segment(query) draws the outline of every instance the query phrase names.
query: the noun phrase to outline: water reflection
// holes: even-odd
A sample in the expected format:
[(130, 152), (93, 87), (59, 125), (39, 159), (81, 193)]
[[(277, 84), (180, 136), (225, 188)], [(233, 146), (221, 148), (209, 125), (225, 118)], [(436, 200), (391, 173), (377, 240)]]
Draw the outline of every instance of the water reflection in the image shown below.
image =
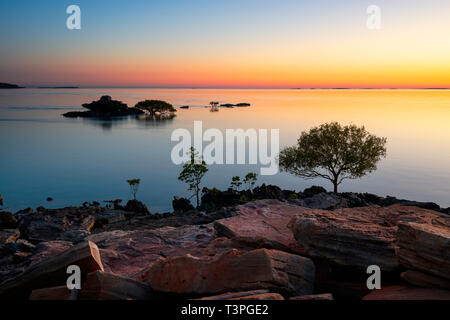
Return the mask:
[[(388, 155), (377, 171), (361, 180), (352, 181), (343, 185), (343, 191), (362, 191), (422, 201), (434, 201), (445, 207), (449, 207), (450, 181), (450, 91), (400, 91), (364, 90), (350, 91), (314, 90), (195, 90), (173, 89), (82, 89), (76, 90), (25, 89), (13, 92), (0, 91), (0, 144), (2, 152), (0, 159), (0, 192), (11, 211), (27, 207), (76, 205), (88, 201), (129, 197), (126, 179), (132, 177), (142, 178), (141, 200), (153, 211), (168, 211), (174, 195), (187, 196), (186, 186), (177, 180), (180, 167), (172, 164), (170, 157), (173, 144), (170, 139), (172, 131), (181, 127), (192, 131), (195, 119), (203, 121), (203, 129), (216, 128), (223, 132), (227, 129), (280, 129), (280, 147), (293, 145), (302, 131), (326, 122), (336, 121), (345, 124), (364, 125), (371, 133), (388, 138)], [(139, 101), (149, 98), (163, 100), (180, 105), (191, 105), (190, 110), (178, 109), (176, 118), (161, 121), (136, 117), (66, 119), (61, 114), (67, 111), (78, 111), (83, 103), (98, 99), (101, 95), (109, 95), (132, 106)], [(227, 166), (211, 166), (205, 180), (205, 186), (227, 188), (232, 176), (245, 174), (260, 168), (233, 165)], [(260, 182), (277, 184), (287, 189), (301, 190), (314, 184), (330, 187), (321, 180), (308, 181), (282, 173), (269, 177), (261, 177)], [(251, 108), (221, 108), (219, 113), (210, 113), (207, 106), (210, 101), (237, 103), (244, 100), (252, 104)], [(49, 195), (56, 200), (50, 204), (44, 201)]]
[[(129, 116), (127, 117), (116, 117), (112, 118), (110, 117), (106, 118), (104, 117), (100, 117), (82, 118), (82, 123), (85, 125), (93, 126), (95, 127), (99, 127), (106, 131), (110, 131), (111, 130), (115, 127), (123, 126), (129, 123), (133, 120), (134, 120), (138, 119), (134, 115), (133, 117)], [(78, 121), (80, 120), (76, 119), (72, 121)]]

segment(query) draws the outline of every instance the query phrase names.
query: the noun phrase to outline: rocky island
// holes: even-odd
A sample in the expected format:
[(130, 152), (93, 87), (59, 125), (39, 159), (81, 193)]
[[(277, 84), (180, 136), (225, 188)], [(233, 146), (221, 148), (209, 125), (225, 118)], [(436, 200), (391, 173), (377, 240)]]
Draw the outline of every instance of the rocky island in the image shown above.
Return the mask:
[(4, 83), (0, 83), (0, 89), (19, 89), (24, 87), (21, 87), (15, 84)]
[(81, 117), (82, 118), (105, 117), (117, 117), (133, 115), (139, 115), (145, 113), (141, 110), (136, 108), (130, 108), (125, 104), (120, 101), (114, 100), (109, 96), (101, 96), (100, 100), (91, 102), (92, 103), (83, 104), (83, 107), (90, 111), (70, 112), (63, 114), (64, 117), (73, 118)]
[[(187, 199), (175, 197), (173, 203), (174, 212), (162, 214), (151, 214), (145, 205), (134, 199), (122, 207), (121, 200), (109, 201), (105, 207), (97, 203), (86, 203), (82, 206), (59, 209), (27, 209), (14, 214), (7, 212), (0, 212), (0, 299), (59, 300), (63, 299), (96, 300), (163, 300), (167, 299), (240, 300), (319, 300), (450, 299), (450, 209), (444, 209), (433, 203), (424, 203), (366, 194), (346, 193), (339, 194), (329, 193), (321, 187), (313, 187), (300, 192), (283, 190), (276, 186), (263, 185), (247, 191), (203, 189), (200, 208), (195, 209)], [(81, 290), (72, 292), (65, 286), (67, 265), (79, 265), (85, 276)], [(382, 272), (382, 290), (370, 291), (366, 285), (367, 275), (366, 270), (369, 265), (378, 265)]]

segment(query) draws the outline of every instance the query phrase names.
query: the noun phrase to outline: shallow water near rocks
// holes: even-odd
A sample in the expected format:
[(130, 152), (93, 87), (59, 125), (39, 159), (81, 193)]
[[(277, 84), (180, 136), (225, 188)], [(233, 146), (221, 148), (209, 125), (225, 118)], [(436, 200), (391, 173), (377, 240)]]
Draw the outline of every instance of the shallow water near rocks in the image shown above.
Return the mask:
[[(44, 206), (50, 208), (81, 204), (85, 201), (96, 201), (132, 198), (126, 180), (132, 178), (141, 178), (141, 185), (137, 196), (154, 212), (170, 211), (173, 195), (187, 196), (186, 186), (177, 180), (181, 167), (172, 164), (170, 156), (174, 143), (169, 140), (174, 129), (183, 128), (193, 130), (194, 120), (203, 120), (203, 130), (210, 128), (224, 129), (280, 129), (280, 147), (294, 144), (302, 131), (326, 122), (337, 121), (341, 123), (363, 125), (372, 133), (388, 138), (388, 157), (381, 162), (377, 171), (360, 180), (347, 181), (341, 186), (341, 191), (370, 192), (383, 196), (388, 195), (420, 201), (433, 201), (444, 207), (450, 207), (450, 91), (441, 90), (256, 90), (176, 89), (19, 89), (15, 90), (0, 90), (0, 143), (2, 154), (0, 161), (0, 192), (3, 196), (5, 207), (14, 211), (28, 207)], [(142, 99), (164, 99), (177, 107), (189, 105), (191, 109), (178, 109), (176, 118), (165, 121), (141, 121), (131, 117), (113, 120), (85, 119), (66, 119), (60, 115), (65, 112), (82, 110), (81, 105), (98, 99), (105, 94), (132, 106)], [(251, 171), (259, 172), (259, 166), (245, 165), (213, 165), (206, 176), (203, 185), (223, 189), (228, 187), (232, 176), (243, 175)], [(326, 181), (301, 179), (283, 173), (272, 176), (259, 177), (258, 183), (276, 184), (285, 189), (301, 190), (314, 184), (331, 188)], [(236, 108), (223, 108), (213, 113), (204, 108), (211, 101), (235, 104), (243, 102), (251, 103), (252, 107)], [(47, 197), (55, 200), (47, 203)]]

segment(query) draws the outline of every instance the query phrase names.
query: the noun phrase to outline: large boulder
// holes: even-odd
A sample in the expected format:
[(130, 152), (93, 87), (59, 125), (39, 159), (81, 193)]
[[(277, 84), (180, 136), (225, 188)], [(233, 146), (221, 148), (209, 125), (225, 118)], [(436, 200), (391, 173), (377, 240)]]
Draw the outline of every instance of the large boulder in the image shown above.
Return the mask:
[(245, 242), (249, 244), (252, 243), (262, 248), (275, 249), (289, 252), (304, 253), (303, 249), (295, 239), (292, 233), (287, 226), (291, 219), (300, 213), (309, 210), (297, 206), (291, 205), (275, 200), (261, 200), (236, 207), (236, 216), (225, 219), (217, 220), (214, 224), (218, 236), (238, 240), (242, 243)]
[(17, 228), (18, 224), (18, 220), (17, 219), (12, 213), (8, 212), (0, 212), (0, 230), (5, 229), (13, 229)]
[(20, 236), (20, 231), (17, 229), (2, 229), (4, 230), (0, 230), (0, 246), (6, 243), (8, 243), (16, 241)]
[(306, 198), (312, 197), (318, 194), (325, 193), (327, 193), (327, 190), (324, 188), (320, 186), (313, 186), (309, 188), (306, 188), (303, 192), (303, 197)]
[(149, 300), (153, 298), (153, 290), (148, 284), (128, 278), (99, 271), (97, 271), (89, 274), (78, 296), (78, 300)]
[(348, 201), (344, 198), (338, 195), (325, 193), (319, 193), (310, 197), (302, 199), (291, 200), (291, 202), (300, 206), (308, 208), (315, 209), (333, 210), (335, 209), (349, 207)]
[(220, 209), (220, 208), (233, 206), (239, 203), (239, 200), (241, 196), (241, 193), (235, 190), (231, 189), (231, 188), (225, 191), (221, 191), (215, 188), (210, 189), (206, 188), (203, 188), (202, 193), (200, 210), (211, 212)]
[(429, 288), (438, 288), (450, 290), (450, 280), (438, 277), (433, 276), (428, 274), (417, 271), (411, 270), (407, 270), (401, 274), (401, 278), (405, 281), (415, 286)]
[(174, 212), (180, 212), (182, 213), (194, 210), (194, 208), (191, 203), (188, 199), (176, 196), (175, 196), (173, 202), (172, 200), (172, 204)]
[(336, 265), (360, 270), (364, 270), (371, 265), (378, 265), (384, 272), (396, 271), (400, 266), (395, 252), (397, 247), (395, 242), (399, 223), (410, 221), (429, 225), (449, 218), (445, 215), (437, 212), (415, 207), (407, 207), (398, 205), (387, 207), (376, 207), (349, 208), (332, 211), (318, 210), (303, 210), (290, 222), (290, 227), (299, 243), (304, 249), (307, 255), (313, 258), (325, 259)]
[(264, 289), (290, 296), (312, 294), (315, 274), (315, 268), (312, 260), (300, 256), (274, 250), (260, 249), (244, 253), (234, 249), (212, 257), (195, 257), (191, 255), (169, 258), (170, 259), (161, 258), (151, 265), (149, 269), (138, 278), (148, 283), (155, 291), (188, 295), (192, 296), (227, 292), (232, 291), (243, 291)]
[(424, 224), (409, 222), (399, 224), (397, 239), (398, 250), (397, 255), (399, 260), (402, 265), (408, 268), (417, 270), (450, 280), (450, 217), (447, 219), (440, 219), (435, 221), (435, 224)]
[(66, 233), (70, 231), (83, 231), (82, 233), (78, 233), (78, 237), (70, 236), (77, 241), (84, 239), (79, 235), (90, 231), (93, 227), (95, 223), (95, 220), (90, 209), (82, 210), (78, 208), (64, 208), (66, 209), (54, 210), (49, 210), (22, 217), (19, 227), (22, 237), (34, 243), (49, 241), (60, 239), (68, 239)]
[(61, 254), (32, 265), (19, 275), (4, 282), (0, 286), (0, 299), (23, 298), (28, 298), (32, 290), (43, 288), (56, 286), (65, 284), (67, 279), (67, 268), (72, 265), (77, 265), (81, 270), (83, 275), (99, 270), (103, 270), (103, 268), (97, 246), (89, 240), (73, 247)]
[(87, 238), (96, 243), (100, 249), (100, 253), (105, 270), (119, 275), (132, 277), (148, 267), (151, 263), (161, 257), (183, 256), (189, 253), (197, 256), (208, 255), (209, 253), (206, 249), (213, 238), (215, 237), (212, 225), (206, 225), (204, 226), (185, 226), (177, 228), (167, 227), (151, 230), (123, 231), (119, 230), (91, 235)]
[(150, 213), (146, 205), (141, 202), (137, 200), (129, 200), (124, 208), (125, 211), (133, 213), (140, 215), (149, 215)]
[(254, 187), (253, 194), (256, 199), (282, 199), (284, 198), (282, 190), (278, 186), (270, 185), (266, 185), (264, 184), (260, 186), (255, 188)]
[(0, 284), (5, 280), (13, 278), (17, 276), (31, 266), (58, 255), (69, 249), (73, 246), (72, 242), (62, 241), (58, 241), (42, 242), (36, 245), (33, 244), (23, 239), (18, 239), (18, 240), (6, 243), (0, 246)]

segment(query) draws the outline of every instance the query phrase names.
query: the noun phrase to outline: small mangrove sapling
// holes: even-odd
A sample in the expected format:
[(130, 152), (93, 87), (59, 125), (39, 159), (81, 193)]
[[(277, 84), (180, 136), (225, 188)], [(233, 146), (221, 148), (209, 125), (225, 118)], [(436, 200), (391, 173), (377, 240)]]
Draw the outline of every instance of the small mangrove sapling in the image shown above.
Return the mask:
[(129, 179), (131, 180), (127, 180), (128, 185), (129, 183), (131, 193), (132, 193), (134, 200), (136, 200), (136, 195), (138, 191), (140, 182), (140, 179)]

